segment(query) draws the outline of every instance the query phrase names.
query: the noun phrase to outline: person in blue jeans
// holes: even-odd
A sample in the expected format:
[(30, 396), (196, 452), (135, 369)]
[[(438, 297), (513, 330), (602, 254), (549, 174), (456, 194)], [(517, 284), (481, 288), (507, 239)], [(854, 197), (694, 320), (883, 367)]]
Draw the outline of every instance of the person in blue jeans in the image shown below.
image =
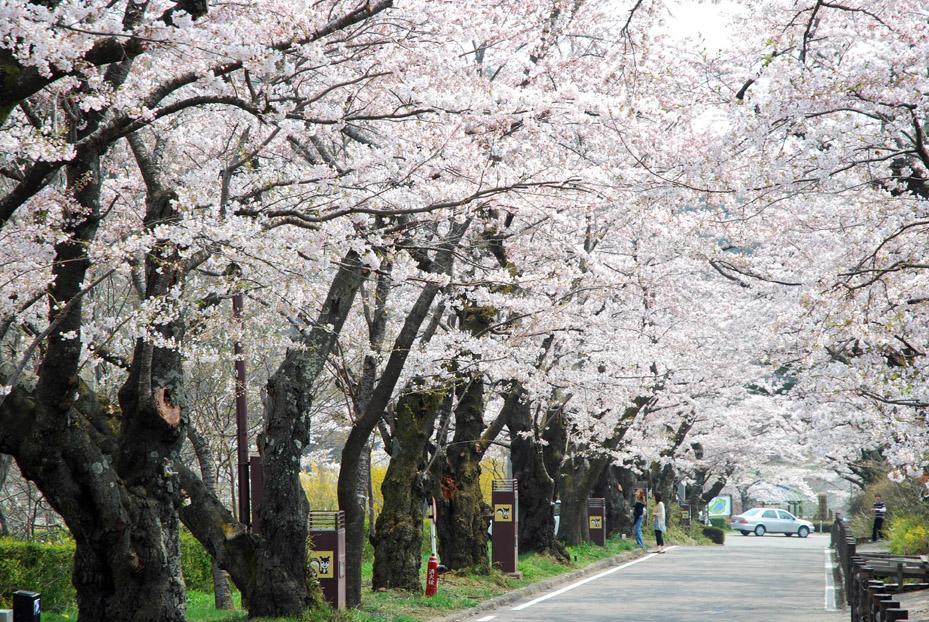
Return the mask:
[(644, 491), (637, 488), (634, 494), (635, 500), (633, 511), (634, 525), (634, 532), (636, 544), (643, 549), (646, 549), (643, 538), (642, 528), (645, 518), (645, 514), (646, 500)]

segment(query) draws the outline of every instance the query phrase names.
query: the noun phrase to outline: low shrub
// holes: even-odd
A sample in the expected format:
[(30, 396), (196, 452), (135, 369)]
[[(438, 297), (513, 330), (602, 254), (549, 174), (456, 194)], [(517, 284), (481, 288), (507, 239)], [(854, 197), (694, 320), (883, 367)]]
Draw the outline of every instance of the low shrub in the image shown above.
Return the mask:
[(213, 593), (212, 566), (211, 557), (200, 543), (191, 533), (184, 529), (180, 536), (182, 571), (187, 589), (196, 591)]
[(714, 543), (720, 545), (724, 544), (725, 538), (725, 531), (722, 529), (715, 526), (710, 526), (708, 527), (704, 527), (702, 533), (706, 537)]
[[(75, 545), (70, 539), (60, 543), (46, 543), (23, 541), (10, 538), (0, 538), (0, 608), (12, 607), (12, 592), (23, 589), (41, 593), (43, 610), (57, 612), (76, 609), (76, 594), (71, 582), (71, 575)], [(213, 593), (211, 568), (211, 558), (199, 542), (184, 529), (181, 533), (182, 570), (188, 590)]]
[(728, 529), (728, 522), (727, 518), (723, 517), (710, 517), (710, 524), (714, 527), (719, 529), (724, 530)]
[(884, 529), (891, 552), (898, 555), (912, 555), (929, 553), (929, 526), (921, 516), (912, 514), (899, 514), (890, 518), (888, 527)]
[(56, 544), (31, 542), (5, 538), (0, 540), (0, 608), (12, 608), (12, 593), (20, 589), (41, 592), (42, 608), (48, 611), (60, 612), (75, 608), (75, 592), (71, 582), (71, 571), (74, 552), (73, 541)]

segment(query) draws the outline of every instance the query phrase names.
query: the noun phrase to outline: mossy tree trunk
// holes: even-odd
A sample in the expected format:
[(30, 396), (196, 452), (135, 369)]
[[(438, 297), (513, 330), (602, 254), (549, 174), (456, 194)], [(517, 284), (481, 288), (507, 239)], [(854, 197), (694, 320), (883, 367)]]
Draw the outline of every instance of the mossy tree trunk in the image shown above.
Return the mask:
[[(362, 456), (367, 449), (371, 434), (383, 416), (397, 384), (409, 353), (431, 308), (432, 304), (445, 285), (436, 281), (426, 283), (406, 317), (378, 381), (371, 391), (362, 411), (353, 424), (342, 450), (337, 491), (340, 509), (345, 512), (347, 562), (346, 593), (347, 604), (351, 607), (358, 606), (361, 596), (361, 559), (363, 549), (365, 506), (357, 492), (362, 488)], [(451, 231), (439, 244), (433, 258), (420, 254), (416, 257), (420, 268), (437, 275), (450, 275), (454, 262), (454, 254), (471, 223), (471, 219), (454, 224)]]
[(509, 390), (505, 399), (504, 409), (508, 411), (507, 424), (510, 434), (510, 452), (514, 479), (518, 480), (519, 508), (519, 550), (540, 552), (567, 559), (567, 555), (562, 545), (556, 540), (553, 502), (555, 493), (555, 480), (548, 472), (544, 455), (544, 445), (537, 440), (538, 433), (532, 417), (533, 405), (528, 402), (525, 392), (521, 387), (515, 386)]
[(588, 457), (589, 447), (572, 447), (562, 465), (560, 474), (559, 489), (561, 496), (561, 514), (558, 537), (563, 542), (570, 545), (576, 545), (588, 538), (587, 501), (602, 473), (613, 462), (609, 452), (617, 448), (637, 417), (653, 403), (653, 397), (640, 396), (634, 399), (632, 404), (623, 411), (616, 423), (611, 436), (598, 445), (594, 454)]
[(372, 585), (374, 589), (399, 589), (415, 592), (421, 592), (420, 573), (424, 510), (427, 489), (424, 481), (426, 464), (426, 445), (433, 432), (435, 421), (445, 395), (444, 390), (417, 385), (410, 387), (398, 400), (395, 417), (395, 430), (391, 440), (390, 461), (382, 487), (384, 505), (376, 523), (376, 528), (372, 539), (375, 551)]
[[(458, 404), (454, 411), (455, 431), (451, 442), (442, 448), (433, 466), (434, 482), (434, 496), (436, 500), (439, 556), (445, 566), (452, 570), (465, 569), (488, 570), (487, 533), (489, 522), (489, 509), (484, 502), (480, 486), (481, 462), (487, 449), (503, 427), (506, 417), (504, 412), (485, 427), (485, 392), (483, 372), (476, 371), (458, 375), (457, 382)], [(490, 307), (468, 306), (459, 313), (460, 327), (476, 338), (483, 335), (494, 320), (495, 310)]]
[[(0, 454), (0, 490), (2, 490), (9, 472), (12, 461), (12, 456), (4, 454)], [(0, 537), (7, 536), (10, 534), (8, 522), (6, 517), (2, 510), (2, 506), (0, 506)]]
[[(193, 448), (201, 473), (201, 477), (204, 485), (209, 492), (215, 495), (217, 479), (213, 455), (206, 436), (201, 433), (192, 424), (188, 426), (187, 436)], [(211, 572), (213, 581), (214, 599), (215, 608), (221, 610), (228, 610), (234, 608), (231, 591), (226, 573), (221, 568), (218, 562), (214, 557), (211, 561)]]
[[(606, 519), (606, 531), (608, 536), (617, 533), (631, 534), (633, 525), (631, 514), (632, 510), (626, 498), (631, 498), (632, 489), (628, 479), (623, 477), (622, 468), (614, 465), (609, 465), (603, 470), (592, 491), (592, 497), (600, 497), (605, 499)], [(622, 492), (618, 489), (622, 485)]]

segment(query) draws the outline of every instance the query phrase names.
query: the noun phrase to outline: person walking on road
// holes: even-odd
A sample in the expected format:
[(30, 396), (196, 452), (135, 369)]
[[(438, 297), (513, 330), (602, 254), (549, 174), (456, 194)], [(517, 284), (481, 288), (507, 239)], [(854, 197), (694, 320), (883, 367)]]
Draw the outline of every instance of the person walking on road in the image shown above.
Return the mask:
[(654, 524), (653, 525), (656, 539), (657, 553), (664, 553), (664, 542), (663, 535), (667, 528), (666, 523), (665, 505), (662, 500), (662, 496), (659, 492), (655, 492), (654, 496), (656, 503)]
[(883, 502), (880, 494), (876, 494), (873, 506), (874, 518), (871, 541), (874, 542), (883, 538), (882, 528), (887, 509), (885, 503)]
[(636, 543), (641, 549), (646, 549), (643, 538), (642, 528), (645, 518), (646, 497), (643, 489), (636, 489), (634, 495), (635, 501), (633, 510), (634, 526), (634, 534)]

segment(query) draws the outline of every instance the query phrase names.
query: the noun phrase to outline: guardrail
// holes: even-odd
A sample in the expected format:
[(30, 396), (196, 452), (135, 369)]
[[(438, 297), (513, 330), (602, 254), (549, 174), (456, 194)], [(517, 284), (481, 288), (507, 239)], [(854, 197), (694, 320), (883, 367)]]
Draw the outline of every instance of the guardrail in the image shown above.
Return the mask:
[(899, 556), (886, 553), (862, 552), (858, 550), (858, 543), (842, 517), (837, 516), (831, 532), (831, 544), (836, 553), (852, 622), (892, 622), (909, 619), (909, 612), (900, 606), (900, 602), (895, 598), (904, 593), (929, 589), (929, 561), (925, 557)]

